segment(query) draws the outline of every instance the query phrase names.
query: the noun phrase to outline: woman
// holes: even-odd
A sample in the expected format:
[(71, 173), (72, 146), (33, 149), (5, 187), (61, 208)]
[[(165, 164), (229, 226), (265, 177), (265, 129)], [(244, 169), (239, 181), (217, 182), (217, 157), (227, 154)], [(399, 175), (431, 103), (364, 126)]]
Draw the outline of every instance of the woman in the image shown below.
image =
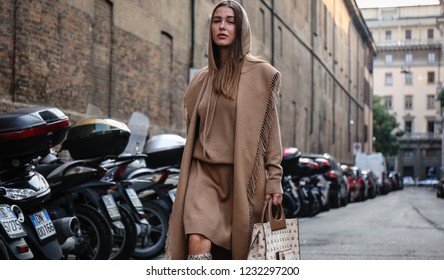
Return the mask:
[(193, 78), (184, 95), (184, 105), (187, 127), (187, 139), (184, 151), (176, 197), (171, 215), (166, 250), (166, 258), (174, 259), (246, 259), (251, 239), (253, 224), (260, 221), (262, 209), (265, 200), (272, 199), (274, 204), (282, 203), (281, 168), (281, 138), (276, 106), (281, 80), (281, 74), (268, 63), (250, 54), (251, 35), (249, 21), (243, 8), (236, 1), (221, 1), (213, 10), (211, 18), (208, 54), (208, 66), (199, 71)]

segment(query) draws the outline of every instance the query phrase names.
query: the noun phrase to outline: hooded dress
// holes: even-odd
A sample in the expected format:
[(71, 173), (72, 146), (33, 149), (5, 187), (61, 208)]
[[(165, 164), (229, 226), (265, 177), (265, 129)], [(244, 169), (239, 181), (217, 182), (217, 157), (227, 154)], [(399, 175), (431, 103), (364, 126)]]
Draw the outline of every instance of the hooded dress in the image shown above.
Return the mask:
[(208, 51), (208, 65), (195, 74), (186, 91), (183, 100), (187, 134), (181, 165), (176, 195), (170, 219), (166, 247), (166, 259), (186, 259), (188, 254), (187, 233), (199, 233), (204, 235), (215, 244), (231, 251), (231, 259), (246, 259), (251, 240), (253, 225), (261, 220), (262, 209), (266, 193), (282, 193), (281, 179), (282, 173), (281, 161), (282, 157), (282, 149), (277, 107), (277, 101), (281, 84), (281, 74), (266, 61), (254, 58), (250, 55), (251, 37), (250, 26), (246, 12), (242, 9), (243, 16), (242, 27), (242, 35), (243, 63), (238, 88), (233, 100), (215, 94), (212, 90), (212, 77), (217, 70), (212, 48), (210, 27), (210, 39)]

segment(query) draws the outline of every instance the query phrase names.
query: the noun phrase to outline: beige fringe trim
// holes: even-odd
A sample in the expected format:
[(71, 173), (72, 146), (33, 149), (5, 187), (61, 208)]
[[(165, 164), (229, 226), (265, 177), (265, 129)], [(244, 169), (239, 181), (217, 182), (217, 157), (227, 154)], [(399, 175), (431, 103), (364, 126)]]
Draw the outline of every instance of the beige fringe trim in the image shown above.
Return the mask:
[(278, 102), (278, 96), (281, 84), (281, 75), (278, 71), (273, 77), (270, 88), (270, 93), (261, 127), (260, 136), (252, 169), (250, 173), (248, 182), (247, 187), (247, 195), (249, 202), (249, 235), (248, 244), (251, 244), (252, 233), (254, 224), (253, 223), (253, 216), (252, 212), (251, 205), (253, 205), (253, 197), (256, 191), (256, 186), (258, 178), (259, 171), (263, 167), (264, 163), (263, 159), (268, 146), (268, 136), (271, 129), (271, 124), (273, 123), (275, 114), (274, 113), (276, 109), (276, 105)]

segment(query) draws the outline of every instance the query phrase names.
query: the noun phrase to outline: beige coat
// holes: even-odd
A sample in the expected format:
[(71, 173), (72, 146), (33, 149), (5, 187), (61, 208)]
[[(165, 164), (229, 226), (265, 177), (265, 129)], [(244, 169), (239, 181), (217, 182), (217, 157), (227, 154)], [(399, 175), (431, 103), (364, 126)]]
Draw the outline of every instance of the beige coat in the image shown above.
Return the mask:
[[(277, 111), (277, 100), (281, 83), (281, 74), (273, 67), (264, 61), (252, 61), (246, 56), (244, 60), (237, 96), (235, 137), (234, 142), (234, 171), (232, 233), (232, 259), (246, 259), (251, 238), (253, 224), (259, 221), (264, 200), (265, 193), (282, 193), (281, 181), (282, 171), (280, 164), (282, 156), (282, 150), (279, 123)], [(187, 139), (183, 155), (176, 197), (170, 219), (166, 250), (166, 258), (171, 259), (187, 259), (187, 241), (184, 231), (183, 218), (184, 200), (187, 190), (187, 186), (193, 151), (193, 146), (198, 131), (197, 118), (197, 106), (203, 95), (208, 93), (211, 88), (211, 74), (215, 67), (214, 59), (211, 48), (209, 46), (209, 65), (196, 74), (192, 80), (184, 96), (184, 106), (187, 124)], [(243, 48), (245, 54), (249, 53), (251, 36), (248, 19), (244, 11), (243, 32)]]

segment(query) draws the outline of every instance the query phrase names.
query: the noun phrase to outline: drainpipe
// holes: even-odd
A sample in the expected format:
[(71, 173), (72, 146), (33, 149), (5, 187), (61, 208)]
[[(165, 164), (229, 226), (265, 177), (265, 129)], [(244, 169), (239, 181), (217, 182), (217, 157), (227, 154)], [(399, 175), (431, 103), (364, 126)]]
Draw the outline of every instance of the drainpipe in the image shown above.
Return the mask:
[(311, 26), (310, 39), (311, 37), (310, 46), (312, 51), (311, 58), (311, 93), (310, 116), (310, 126), (309, 131), (310, 135), (312, 135), (314, 131), (314, 125), (315, 103), (315, 93), (316, 95), (315, 86), (315, 54), (314, 56), (315, 50), (315, 34), (317, 22), (316, 19), (316, 1), (312, 1), (311, 4), (311, 23), (310, 28)]
[(114, 23), (114, 2), (110, 2), (111, 9), (111, 13), (110, 17), (111, 21), (111, 31), (110, 29), (111, 35), (110, 33), (111, 39), (110, 45), (109, 64), (109, 66), (110, 64), (108, 76), (109, 74), (109, 90), (108, 95), (109, 93), (108, 104), (108, 116), (113, 116), (113, 111), (114, 113), (113, 106), (114, 94), (113, 73), (113, 66), (114, 46), (114, 33), (115, 35), (114, 28), (115, 28)]
[(336, 138), (336, 131), (337, 127), (336, 122), (336, 98), (337, 90), (336, 71), (336, 47), (335, 49), (336, 41), (336, 24), (335, 20), (336, 16), (336, 6), (334, 1), (333, 3), (333, 15), (332, 19), (333, 21), (332, 48), (332, 61), (333, 59), (332, 70), (334, 79), (333, 90), (333, 107), (332, 105), (333, 117), (332, 121), (333, 129), (333, 135), (332, 133), (333, 139), (333, 144), (336, 148), (337, 143)]
[(189, 64), (189, 68), (193, 68), (194, 66), (194, 56), (195, 38), (195, 0), (191, 0), (191, 40), (190, 57)]
[(272, 0), (271, 5), (271, 10), (272, 14), (271, 21), (271, 34), (272, 38), (271, 43), (271, 53), (272, 51), (271, 58), (271, 63), (274, 67), (275, 63), (275, 43), (274, 45), (275, 37), (274, 27), (275, 25), (275, 2), (276, 1)]
[(15, 84), (16, 78), (16, 61), (17, 39), (17, 9), (18, 11), (17, 4), (17, 0), (14, 0), (13, 4), (13, 8), (12, 33), (12, 43), (11, 64), (11, 82), (10, 93), (12, 97), (12, 102), (15, 103), (17, 99), (16, 92), (16, 88)]

